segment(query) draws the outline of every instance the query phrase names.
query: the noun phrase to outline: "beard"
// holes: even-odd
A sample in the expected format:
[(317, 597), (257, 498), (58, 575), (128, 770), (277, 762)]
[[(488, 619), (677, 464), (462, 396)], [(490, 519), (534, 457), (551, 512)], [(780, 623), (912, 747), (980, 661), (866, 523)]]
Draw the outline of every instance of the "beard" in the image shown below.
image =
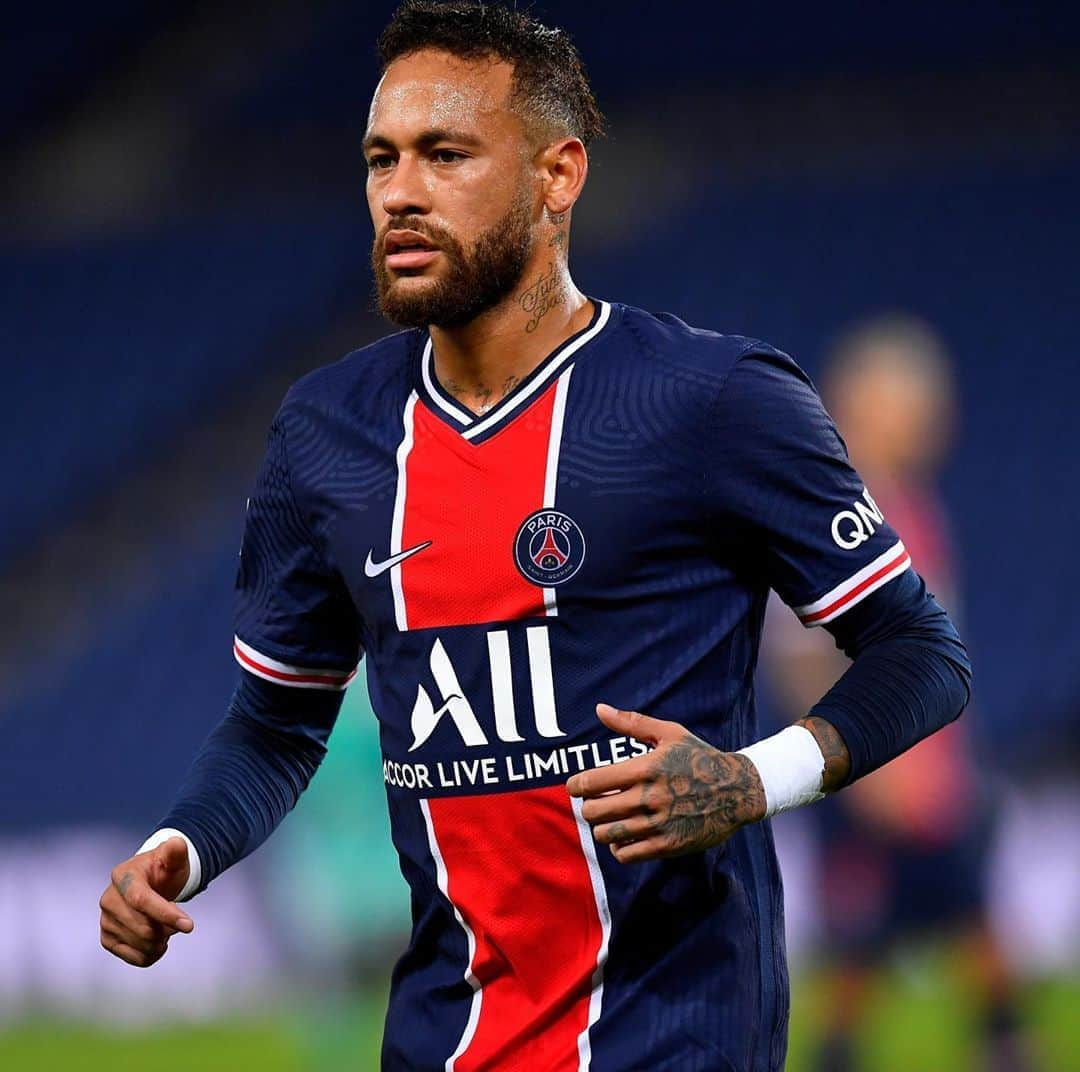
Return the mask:
[(377, 236), (372, 249), (372, 259), (378, 309), (385, 318), (402, 327), (452, 327), (467, 323), (498, 304), (517, 286), (533, 249), (531, 192), (526, 187), (504, 216), (492, 227), (480, 235), (468, 249), (447, 230), (419, 218), (403, 217), (393, 221), (392, 228), (415, 230), (437, 245), (447, 265), (438, 278), (425, 279), (420, 286), (404, 288), (399, 281), (413, 277), (399, 273), (397, 280), (386, 265), (382, 239)]

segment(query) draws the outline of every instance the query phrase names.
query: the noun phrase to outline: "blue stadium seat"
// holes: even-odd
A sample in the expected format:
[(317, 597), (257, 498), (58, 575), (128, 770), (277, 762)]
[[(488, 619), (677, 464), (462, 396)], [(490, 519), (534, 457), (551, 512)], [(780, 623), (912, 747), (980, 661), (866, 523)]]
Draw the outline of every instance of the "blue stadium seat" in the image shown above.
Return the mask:
[(83, 505), (150, 455), (175, 451), (187, 425), (201, 421), (235, 397), (267, 362), (290, 356), (280, 350), (324, 327), (344, 282), (362, 274), (367, 255), (366, 223), (351, 211), (292, 205), (275, 219), (253, 214), (170, 225), (151, 235), (40, 247), (0, 246), (0, 318), (5, 326), (3, 376), (8, 397), (20, 399), (0, 425), (0, 457), (10, 478), (8, 507), (0, 534), (0, 564), (51, 522)]

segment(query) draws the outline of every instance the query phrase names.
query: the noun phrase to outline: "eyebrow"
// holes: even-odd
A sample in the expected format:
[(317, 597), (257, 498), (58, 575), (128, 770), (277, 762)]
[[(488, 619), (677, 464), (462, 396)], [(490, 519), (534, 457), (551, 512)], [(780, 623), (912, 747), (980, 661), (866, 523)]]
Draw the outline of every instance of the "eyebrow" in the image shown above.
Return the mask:
[[(440, 142), (451, 142), (464, 145), (477, 146), (482, 144), (481, 139), (474, 135), (461, 131), (448, 128), (430, 128), (421, 132), (414, 140), (415, 145), (422, 149), (429, 148)], [(361, 147), (365, 153), (374, 148), (393, 150), (397, 147), (391, 139), (379, 134), (373, 134), (366, 136)]]

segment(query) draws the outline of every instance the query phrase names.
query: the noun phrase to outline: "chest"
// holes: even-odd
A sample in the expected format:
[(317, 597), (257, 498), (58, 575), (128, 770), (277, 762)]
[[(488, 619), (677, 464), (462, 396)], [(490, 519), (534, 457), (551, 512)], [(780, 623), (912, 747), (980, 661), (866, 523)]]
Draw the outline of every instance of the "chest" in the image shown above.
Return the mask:
[[(362, 617), (371, 647), (388, 632), (555, 616), (584, 601), (590, 605), (633, 598), (670, 582), (672, 563), (679, 561), (684, 572), (706, 553), (707, 527), (696, 492), (697, 473), (660, 430), (641, 429), (614, 405), (573, 393), (562, 377), (492, 435), (472, 442), (414, 395), (404, 404), (395, 435), (344, 437), (335, 486), (319, 498), (327, 515), (328, 547)], [(361, 478), (379, 494), (367, 494), (350, 483)]]

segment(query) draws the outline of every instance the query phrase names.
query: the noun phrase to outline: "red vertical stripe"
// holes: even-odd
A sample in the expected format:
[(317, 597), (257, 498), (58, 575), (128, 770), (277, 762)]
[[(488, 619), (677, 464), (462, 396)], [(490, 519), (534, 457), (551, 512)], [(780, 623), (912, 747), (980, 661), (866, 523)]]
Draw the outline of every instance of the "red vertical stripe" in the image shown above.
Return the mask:
[(414, 442), (406, 464), (406, 500), (401, 547), (411, 547), (429, 540), (432, 546), (402, 563), (402, 585), (409, 629), (482, 623), (544, 614), (543, 590), (524, 579), (514, 564), (514, 539), (520, 525), (530, 514), (542, 508), (556, 381), (520, 415), (489, 439), (474, 445), (420, 404), (414, 410)]
[(505, 794), (433, 799), (428, 802), (434, 834), (446, 869), (447, 892), (476, 938), (472, 972), (482, 987), (480, 1013), (472, 1039), (455, 1064), (455, 1072), (488, 1072), (511, 1069), (575, 1072), (578, 1068), (578, 1037), (587, 1025), (592, 980), (603, 936), (593, 888), (571, 803), (563, 785)]
[[(432, 845), (445, 868), (445, 891), (476, 942), (469, 973), (479, 986), (478, 1013), (462, 1040), (454, 1072), (494, 1072), (509, 1069), (578, 1072), (578, 1039), (587, 1028), (594, 977), (604, 937), (597, 897), (573, 807), (564, 787), (559, 786), (478, 796), (433, 798), (424, 803), (430, 817)], [(431, 540), (431, 546), (401, 563), (401, 586), (409, 629), (481, 624), (546, 614), (543, 590), (525, 580), (514, 563), (514, 541), (521, 523), (542, 507), (558, 379), (491, 439), (473, 444), (422, 405), (415, 406), (412, 447), (406, 462), (406, 494), (401, 539), (403, 549)]]

